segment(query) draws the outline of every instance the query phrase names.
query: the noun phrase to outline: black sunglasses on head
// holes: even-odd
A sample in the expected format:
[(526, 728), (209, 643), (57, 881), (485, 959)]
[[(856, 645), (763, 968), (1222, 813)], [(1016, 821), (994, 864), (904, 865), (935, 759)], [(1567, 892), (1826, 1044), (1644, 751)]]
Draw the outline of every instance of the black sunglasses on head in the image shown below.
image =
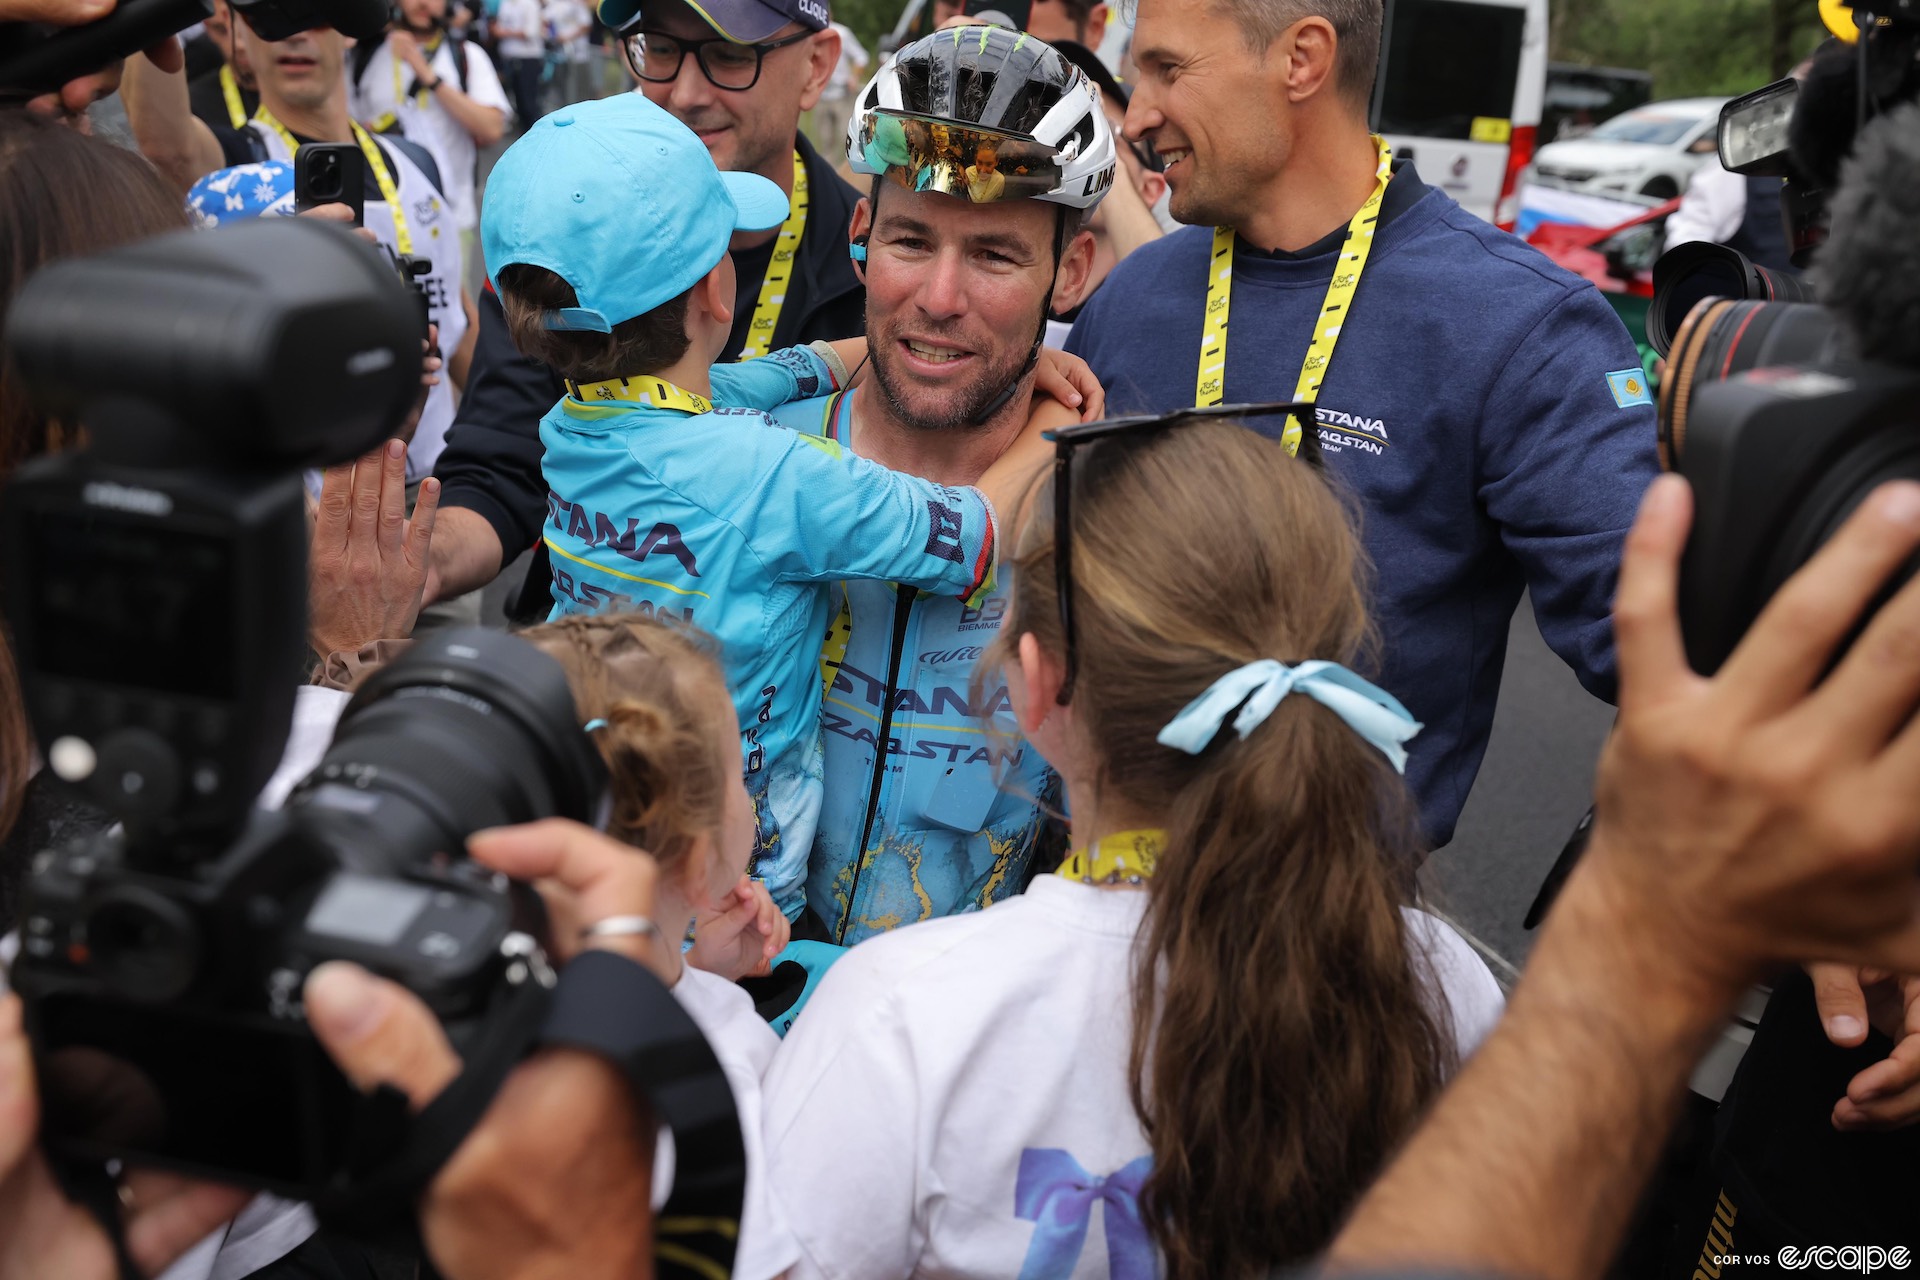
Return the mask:
[(1076, 450), (1102, 440), (1122, 436), (1139, 436), (1151, 430), (1208, 420), (1229, 419), (1239, 421), (1256, 434), (1280, 444), (1284, 439), (1285, 423), (1269, 428), (1261, 420), (1283, 416), (1296, 419), (1301, 429), (1297, 457), (1318, 471), (1325, 467), (1316, 432), (1312, 401), (1258, 404), (1228, 404), (1184, 409), (1165, 414), (1129, 416), (1069, 426), (1046, 434), (1056, 445), (1053, 475), (1055, 529), (1054, 546), (1056, 589), (1063, 630), (1065, 673), (1056, 701), (1062, 705), (1069, 703), (1076, 675), (1076, 628), (1072, 602), (1071, 535), (1072, 461)]

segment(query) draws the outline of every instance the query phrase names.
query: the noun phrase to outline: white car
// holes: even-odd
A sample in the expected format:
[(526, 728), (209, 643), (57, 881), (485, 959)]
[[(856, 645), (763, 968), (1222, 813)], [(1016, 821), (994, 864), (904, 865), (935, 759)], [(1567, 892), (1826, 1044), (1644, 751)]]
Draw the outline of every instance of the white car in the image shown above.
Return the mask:
[(1583, 136), (1542, 146), (1534, 157), (1532, 180), (1544, 186), (1593, 195), (1643, 197), (1659, 202), (1681, 195), (1694, 168), (1715, 154), (1718, 117), (1726, 98), (1691, 98), (1650, 103), (1611, 118)]

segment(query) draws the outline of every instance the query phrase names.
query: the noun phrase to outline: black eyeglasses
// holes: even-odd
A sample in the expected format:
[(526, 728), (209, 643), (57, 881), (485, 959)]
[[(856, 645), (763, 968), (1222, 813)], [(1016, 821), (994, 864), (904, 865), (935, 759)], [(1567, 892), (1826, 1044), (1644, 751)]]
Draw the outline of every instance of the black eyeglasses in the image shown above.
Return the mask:
[(653, 83), (670, 83), (677, 79), (686, 54), (693, 53), (705, 77), (717, 88), (735, 91), (751, 89), (758, 81), (766, 53), (802, 42), (819, 33), (808, 29), (778, 40), (754, 44), (740, 44), (719, 37), (690, 40), (655, 31), (640, 30), (622, 38), (621, 47), (629, 67), (640, 80)]
[(1070, 426), (1048, 433), (1056, 448), (1053, 472), (1055, 523), (1053, 549), (1057, 595), (1063, 631), (1065, 673), (1056, 701), (1063, 706), (1070, 701), (1076, 674), (1077, 635), (1072, 603), (1071, 528), (1072, 460), (1077, 449), (1114, 437), (1137, 436), (1156, 429), (1224, 418), (1243, 422), (1253, 432), (1278, 443), (1284, 440), (1285, 428), (1265, 429), (1258, 420), (1283, 415), (1297, 419), (1301, 431), (1297, 457), (1318, 471), (1324, 466), (1316, 429), (1312, 402), (1280, 403), (1219, 405), (1184, 409), (1169, 414), (1132, 416)]

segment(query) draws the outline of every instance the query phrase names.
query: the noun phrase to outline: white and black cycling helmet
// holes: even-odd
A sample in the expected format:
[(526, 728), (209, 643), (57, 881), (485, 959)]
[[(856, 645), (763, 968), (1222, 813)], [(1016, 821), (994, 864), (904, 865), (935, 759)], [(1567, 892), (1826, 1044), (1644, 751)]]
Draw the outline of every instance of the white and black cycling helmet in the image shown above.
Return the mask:
[(1097, 205), (1115, 180), (1116, 154), (1112, 130), (1100, 106), (1098, 89), (1083, 72), (1045, 42), (1006, 27), (983, 25), (942, 30), (903, 47), (876, 73), (859, 96), (848, 124), (848, 156), (853, 172), (885, 178), (913, 191), (939, 191), (977, 204), (1025, 197), (1086, 211)]

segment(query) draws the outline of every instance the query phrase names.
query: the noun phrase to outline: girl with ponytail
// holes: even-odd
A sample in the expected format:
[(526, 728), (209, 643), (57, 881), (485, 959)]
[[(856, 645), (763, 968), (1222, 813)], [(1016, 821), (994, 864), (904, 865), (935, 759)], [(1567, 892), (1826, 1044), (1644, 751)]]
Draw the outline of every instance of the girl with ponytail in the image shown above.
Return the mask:
[[(1414, 809), (1398, 774), (1415, 725), (1396, 701), (1352, 672), (1368, 642), (1362, 553), (1342, 504), (1315, 470), (1241, 424), (1182, 418), (1109, 434), (1071, 450), (1068, 520), (1049, 480), (1028, 505), (1009, 614), (983, 663), (1004, 670), (1025, 741), (1059, 770), (1068, 793), (1074, 852), (1058, 873), (988, 911), (920, 924), (861, 944), (828, 974), (767, 1077), (769, 1178), (777, 1209), (801, 1239), (799, 1275), (1242, 1280), (1315, 1255), (1457, 1064), (1498, 1017), (1501, 994), (1483, 964), (1444, 923), (1412, 907)], [(1071, 547), (1064, 588), (1056, 584), (1057, 524)]]

